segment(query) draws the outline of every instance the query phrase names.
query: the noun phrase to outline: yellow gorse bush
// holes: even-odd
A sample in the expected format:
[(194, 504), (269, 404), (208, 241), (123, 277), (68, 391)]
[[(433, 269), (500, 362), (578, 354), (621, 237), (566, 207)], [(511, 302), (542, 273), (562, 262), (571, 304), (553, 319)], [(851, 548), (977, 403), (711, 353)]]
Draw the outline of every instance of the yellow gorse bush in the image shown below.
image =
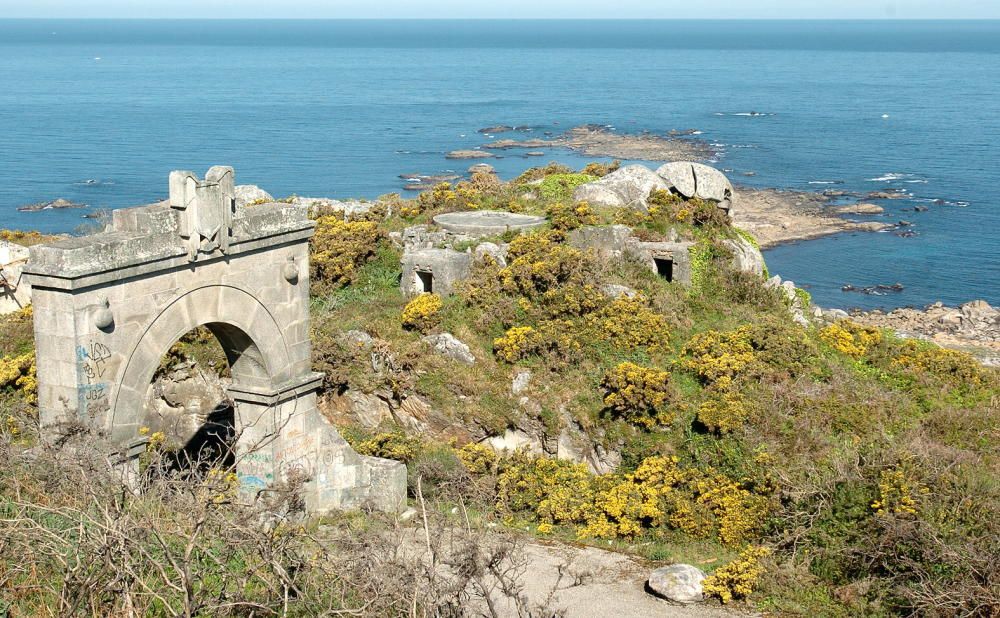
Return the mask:
[(376, 223), (368, 221), (355, 221), (345, 222), (338, 216), (331, 215), (318, 218), (315, 233), (311, 241), (312, 250), (310, 259), (311, 283), (314, 292), (323, 293), (348, 284), (353, 280), (358, 267), (364, 264), (374, 257), (378, 241), (383, 237)]
[(504, 335), (494, 340), (494, 353), (498, 359), (511, 363), (518, 361), (532, 354), (537, 348), (539, 336), (536, 330), (529, 326), (518, 326), (508, 329)]
[(512, 363), (533, 355), (546, 354), (557, 361), (569, 361), (582, 347), (575, 335), (575, 324), (568, 320), (548, 320), (540, 323), (537, 328), (529, 326), (518, 326), (508, 329), (504, 335), (493, 340), (494, 354), (500, 360)]
[(601, 386), (604, 392), (604, 404), (616, 415), (633, 424), (649, 429), (659, 425), (667, 425), (673, 420), (673, 416), (666, 408), (670, 396), (669, 373), (660, 369), (643, 367), (627, 361), (618, 365), (607, 373), (602, 380)]
[(426, 332), (437, 326), (441, 320), (440, 312), (443, 307), (443, 303), (439, 295), (432, 293), (421, 293), (410, 301), (404, 308), (401, 315), (401, 321), (403, 328)]
[(912, 515), (917, 513), (918, 502), (913, 495), (914, 491), (921, 493), (927, 493), (927, 488), (921, 487), (918, 483), (907, 478), (906, 474), (899, 469), (881, 471), (878, 485), (879, 491), (879, 498), (871, 503), (871, 508), (881, 515), (890, 513), (900, 515), (908, 514)]
[(481, 443), (469, 443), (456, 450), (456, 455), (465, 468), (472, 474), (477, 475), (493, 474), (496, 470), (500, 459), (499, 455), (495, 450), (489, 446)]
[(737, 559), (719, 568), (702, 582), (703, 590), (706, 595), (718, 597), (723, 603), (728, 603), (734, 599), (740, 599), (748, 597), (754, 590), (760, 577), (766, 571), (760, 561), (772, 553), (768, 548), (748, 546), (740, 554)]
[(666, 317), (652, 310), (643, 296), (638, 295), (633, 298), (623, 297), (616, 299), (588, 317), (590, 326), (596, 336), (607, 341), (619, 349), (632, 350), (645, 347), (654, 352), (665, 349), (669, 345), (670, 329)]
[(837, 351), (859, 360), (873, 347), (879, 344), (882, 339), (881, 331), (875, 328), (862, 326), (849, 320), (841, 320), (824, 328), (819, 332), (819, 336), (822, 341)]
[(387, 432), (377, 434), (371, 438), (355, 445), (355, 449), (359, 454), (407, 462), (416, 457), (420, 447), (420, 442), (418, 438), (408, 436), (399, 432)]
[(904, 349), (893, 361), (894, 366), (922, 373), (929, 374), (953, 386), (981, 386), (984, 381), (984, 371), (982, 365), (971, 355), (959, 351), (936, 347), (931, 347), (911, 340), (904, 343)]
[(751, 338), (752, 330), (750, 326), (743, 326), (733, 331), (720, 331), (712, 330), (694, 335), (685, 345), (682, 351), (682, 366), (695, 373), (706, 382), (711, 383), (722, 378), (733, 378), (750, 367), (757, 361)]
[(566, 285), (544, 292), (538, 300), (537, 304), (547, 318), (578, 317), (589, 314), (599, 309), (607, 303), (607, 298), (596, 286), (589, 284), (582, 285)]
[(645, 459), (632, 473), (595, 475), (583, 464), (548, 458), (533, 458), (521, 453), (512, 457), (491, 459), (477, 451), (459, 455), (470, 471), (495, 467), (498, 472), (497, 485), (502, 504), (510, 513), (528, 513), (542, 524), (574, 526), (577, 538), (633, 538), (666, 525), (703, 538), (714, 533), (727, 545), (736, 545), (746, 541), (761, 528), (768, 513), (768, 499), (743, 488), (733, 480), (710, 471), (704, 474), (694, 469), (680, 469), (676, 457), (653, 456)]
[(0, 390), (11, 390), (20, 392), (29, 403), (35, 403), (37, 399), (37, 383), (35, 359), (34, 351), (21, 355), (0, 357)]
[(698, 504), (704, 506), (711, 511), (715, 518), (715, 524), (719, 538), (725, 545), (737, 545), (750, 539), (762, 527), (769, 512), (769, 502), (767, 498), (743, 488), (740, 484), (722, 475), (714, 475), (698, 479), (691, 484)]
[[(742, 428), (752, 415), (752, 409), (746, 398), (737, 392), (727, 388), (716, 392), (707, 400), (700, 405), (697, 415), (698, 420), (710, 430), (720, 433), (727, 433)], [(723, 378), (719, 382), (729, 379)]]
[(503, 288), (509, 293), (533, 297), (557, 286), (572, 282), (583, 283), (585, 256), (577, 249), (562, 243), (564, 238), (560, 232), (551, 231), (521, 235), (512, 240), (508, 252), (508, 265), (499, 272)]
[(569, 205), (559, 202), (548, 206), (547, 213), (553, 229), (564, 231), (572, 230), (585, 225), (595, 225), (598, 221), (596, 215), (587, 202), (580, 202), (575, 205)]

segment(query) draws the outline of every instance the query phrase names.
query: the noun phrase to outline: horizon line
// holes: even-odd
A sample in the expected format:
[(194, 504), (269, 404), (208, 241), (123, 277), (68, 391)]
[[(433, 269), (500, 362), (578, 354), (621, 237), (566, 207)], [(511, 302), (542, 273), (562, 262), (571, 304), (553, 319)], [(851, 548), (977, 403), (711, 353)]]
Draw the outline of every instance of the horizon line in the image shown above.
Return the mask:
[(918, 22), (922, 21), (953, 22), (987, 22), (1000, 21), (1000, 17), (800, 17), (787, 17), (783, 18), (769, 17), (648, 17), (641, 16), (627, 17), (311, 17), (307, 16), (291, 17), (251, 16), (211, 17), (174, 17), (156, 16), (140, 17), (118, 16), (72, 16), (68, 17), (16, 16), (0, 16), (0, 20), (7, 21), (84, 21), (107, 20), (136, 21), (346, 21), (545, 21), (656, 21), (673, 22), (696, 21), (761, 21), (784, 22)]

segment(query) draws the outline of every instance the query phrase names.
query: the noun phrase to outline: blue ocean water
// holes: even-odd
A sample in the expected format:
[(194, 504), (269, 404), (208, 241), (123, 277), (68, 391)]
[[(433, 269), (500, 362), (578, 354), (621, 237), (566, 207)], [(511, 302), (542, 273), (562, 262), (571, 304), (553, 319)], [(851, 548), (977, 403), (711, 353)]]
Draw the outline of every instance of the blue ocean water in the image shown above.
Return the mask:
[[(470, 163), (445, 160), (444, 153), (489, 141), (476, 129), (500, 123), (531, 127), (534, 136), (587, 123), (606, 124), (622, 132), (698, 129), (738, 184), (813, 190), (835, 188), (850, 191), (907, 190), (913, 199), (885, 201), (885, 221), (910, 220), (915, 237), (860, 232), (778, 247), (766, 253), (771, 270), (806, 287), (823, 306), (890, 306), (964, 302), (977, 297), (1000, 304), (1000, 210), (996, 196), (1000, 175), (1000, 22), (540, 21), (123, 21), (0, 20), (0, 227), (66, 232), (83, 223), (80, 210), (20, 213), (17, 206), (62, 197), (103, 209), (135, 205), (166, 196), (166, 174), (173, 169), (203, 171), (213, 164), (235, 165), (239, 182), (258, 184), (276, 195), (373, 196), (401, 189), (400, 173), (464, 170)], [(845, 282), (859, 287), (899, 281), (904, 292), (880, 297), (841, 292)], [(513, 175), (540, 161), (511, 153), (493, 163), (504, 177)], [(552, 150), (545, 159), (581, 165), (587, 158)]]

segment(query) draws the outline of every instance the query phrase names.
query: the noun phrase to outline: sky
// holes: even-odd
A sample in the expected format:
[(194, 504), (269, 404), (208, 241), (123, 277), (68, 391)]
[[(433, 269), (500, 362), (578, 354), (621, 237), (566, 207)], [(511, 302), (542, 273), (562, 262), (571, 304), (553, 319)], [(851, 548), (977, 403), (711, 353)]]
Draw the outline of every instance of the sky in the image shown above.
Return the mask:
[(637, 0), (502, 0), (498, 2), (471, 2), (467, 0), (267, 0), (0, 0), (0, 18), (87, 18), (110, 17), (133, 18), (524, 18), (660, 18), (693, 19), (718, 18), (739, 19), (1000, 19), (1000, 0)]

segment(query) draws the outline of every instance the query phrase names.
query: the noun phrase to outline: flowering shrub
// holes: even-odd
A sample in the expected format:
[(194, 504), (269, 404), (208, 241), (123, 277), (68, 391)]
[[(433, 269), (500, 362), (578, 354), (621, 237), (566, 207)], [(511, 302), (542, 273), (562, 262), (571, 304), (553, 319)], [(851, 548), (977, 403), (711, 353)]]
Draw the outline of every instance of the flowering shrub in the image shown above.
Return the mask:
[(383, 236), (376, 223), (365, 221), (356, 221), (346, 222), (337, 216), (325, 216), (317, 219), (316, 231), (311, 241), (312, 252), (310, 257), (311, 283), (313, 293), (324, 294), (352, 282), (357, 268), (371, 260), (375, 254), (377, 245)]
[(577, 317), (592, 313), (606, 304), (607, 298), (598, 288), (590, 284), (580, 285), (572, 284), (545, 291), (538, 300), (538, 304), (547, 318), (571, 317)]
[(553, 229), (562, 231), (566, 231), (575, 229), (585, 225), (592, 225), (597, 224), (598, 220), (595, 214), (587, 202), (579, 202), (575, 206), (569, 205), (563, 202), (556, 202), (548, 207), (547, 212), (549, 218)]
[(669, 373), (660, 369), (642, 367), (626, 361), (618, 365), (604, 376), (601, 385), (604, 392), (604, 403), (614, 414), (633, 424), (649, 429), (659, 425), (666, 425), (673, 421), (673, 416), (666, 408), (670, 396)]
[(537, 349), (539, 338), (537, 331), (528, 325), (509, 328), (504, 335), (494, 340), (494, 354), (500, 359), (512, 363), (531, 355)]
[(652, 310), (644, 297), (638, 295), (633, 298), (623, 297), (616, 299), (591, 316), (589, 322), (596, 336), (609, 342), (620, 349), (631, 350), (644, 347), (656, 352), (669, 346), (669, 325), (665, 316)]
[(583, 522), (587, 520), (587, 513), (591, 509), (595, 494), (594, 476), (584, 464), (576, 464), (563, 460), (544, 458), (513, 457), (505, 466), (498, 480), (499, 495), (507, 509), (514, 512), (523, 511), (531, 512), (541, 521), (557, 524)]
[(441, 319), (440, 312), (443, 307), (442, 301), (439, 295), (432, 293), (421, 293), (406, 305), (401, 316), (401, 322), (404, 328), (414, 330), (425, 333), (438, 325)]
[(878, 487), (879, 491), (879, 498), (872, 502), (871, 508), (881, 515), (889, 513), (900, 515), (907, 514), (912, 515), (917, 513), (917, 502), (913, 495), (914, 489), (919, 493), (927, 493), (928, 489), (909, 479), (902, 470), (895, 469), (881, 471)]
[(712, 431), (722, 434), (737, 430), (743, 426), (751, 416), (752, 410), (748, 401), (736, 391), (725, 389), (718, 392), (699, 407), (697, 415), (699, 422)]
[(711, 383), (723, 377), (734, 377), (752, 365), (756, 359), (751, 340), (751, 327), (743, 326), (735, 330), (723, 332), (712, 330), (694, 335), (685, 345), (682, 351), (682, 366), (694, 372), (706, 382)]
[(654, 189), (650, 194), (647, 201), (649, 205), (649, 214), (651, 218), (662, 218), (669, 222), (684, 223), (692, 223), (691, 211), (682, 197), (668, 190), (662, 190)]
[(820, 339), (835, 350), (856, 359), (860, 359), (874, 346), (878, 345), (882, 339), (881, 331), (875, 328), (862, 326), (849, 320), (841, 320), (822, 329), (819, 334)]
[(750, 539), (762, 527), (769, 512), (769, 503), (766, 497), (752, 492), (744, 488), (738, 483), (722, 475), (709, 475), (689, 483), (697, 504), (706, 507), (715, 518), (715, 525), (720, 540), (727, 545), (737, 545)]
[(420, 448), (421, 443), (418, 438), (410, 437), (398, 432), (387, 432), (378, 434), (367, 440), (355, 445), (355, 449), (359, 454), (407, 462), (415, 458)]
[(21, 355), (0, 357), (0, 390), (19, 391), (29, 403), (35, 403), (37, 399), (37, 383), (35, 359), (35, 354), (32, 352)]
[(401, 209), (400, 214), (405, 218), (413, 218), (426, 211), (460, 207), (460, 196), (449, 182), (443, 182), (436, 185), (430, 190), (422, 192), (415, 201), (408, 203)]
[(548, 176), (555, 175), (566, 175), (575, 173), (573, 169), (565, 165), (555, 162), (551, 162), (542, 167), (536, 167), (530, 168), (524, 172), (514, 180), (512, 184), (524, 184), (543, 179)]
[(983, 366), (972, 356), (962, 352), (936, 347), (932, 347), (910, 340), (904, 343), (902, 352), (893, 361), (893, 365), (919, 373), (929, 374), (953, 386), (981, 386), (985, 380)]
[(759, 561), (771, 554), (769, 549), (762, 547), (747, 546), (735, 560), (719, 568), (702, 582), (703, 590), (706, 595), (716, 596), (724, 603), (728, 603), (734, 599), (740, 599), (748, 597), (753, 591), (760, 577), (766, 571)]
[(645, 529), (659, 527), (665, 523), (664, 497), (668, 495), (684, 474), (676, 467), (676, 458), (654, 456), (643, 461), (634, 473), (626, 475), (596, 494), (593, 510), (589, 511), (587, 523), (577, 531), (578, 538), (613, 538), (620, 537), (631, 538), (641, 535)]
[(567, 283), (583, 283), (585, 260), (583, 254), (578, 250), (562, 243), (564, 239), (560, 232), (550, 231), (518, 236), (510, 244), (508, 252), (508, 266), (500, 271), (500, 276), (504, 289), (511, 293), (519, 293), (530, 297)]
[(460, 461), (470, 473), (477, 475), (493, 474), (497, 471), (500, 460), (500, 456), (494, 449), (487, 445), (480, 443), (469, 443), (456, 450), (456, 455)]
[(581, 349), (581, 345), (574, 335), (574, 324), (567, 320), (551, 320), (541, 322), (537, 328), (526, 326), (512, 327), (502, 336), (494, 340), (494, 353), (498, 359), (512, 363), (535, 354), (546, 354), (554, 360), (568, 361)]
[(615, 159), (609, 163), (593, 162), (587, 164), (581, 171), (581, 173), (597, 177), (603, 177), (621, 168), (621, 160)]
[[(744, 542), (760, 529), (768, 512), (768, 500), (743, 488), (733, 480), (710, 471), (707, 475), (696, 470), (678, 468), (676, 457), (655, 456), (647, 458), (630, 474), (593, 475), (585, 464), (576, 464), (563, 460), (517, 455), (511, 458), (487, 459), (486, 467), (496, 464), (499, 470), (498, 486), (501, 502), (509, 512), (529, 512), (541, 523), (553, 525), (574, 525), (578, 538), (633, 538), (658, 527), (669, 526), (702, 538), (716, 533), (725, 544), (734, 545)], [(467, 464), (471, 471), (480, 464)], [(477, 452), (471, 459), (480, 459)]]

